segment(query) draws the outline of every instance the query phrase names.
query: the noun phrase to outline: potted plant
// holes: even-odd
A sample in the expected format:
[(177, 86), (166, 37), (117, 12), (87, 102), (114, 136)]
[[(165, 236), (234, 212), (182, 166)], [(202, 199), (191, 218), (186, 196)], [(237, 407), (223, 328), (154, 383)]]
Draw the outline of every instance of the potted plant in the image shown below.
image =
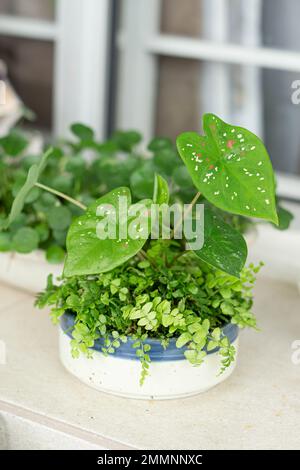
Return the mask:
[[(151, 198), (155, 174), (159, 173), (168, 182), (170, 189), (170, 203), (178, 202), (183, 203), (192, 200), (194, 190), (192, 179), (171, 140), (167, 138), (153, 138), (144, 152), (139, 149), (142, 137), (137, 131), (117, 131), (105, 142), (98, 142), (92, 129), (80, 123), (74, 123), (71, 128), (74, 139), (57, 142), (39, 174), (38, 183), (27, 195), (22, 213), (4, 230), (7, 216), (14, 197), (25, 182), (28, 169), (34, 163), (39, 164), (41, 155), (31, 155), (29, 142), (25, 135), (15, 129), (0, 140), (1, 187), (0, 192), (0, 280), (13, 285), (36, 293), (43, 289), (47, 275), (50, 271), (56, 277), (62, 273), (66, 249), (66, 239), (67, 231), (72, 219), (80, 214), (83, 206), (90, 204), (100, 196), (117, 186), (129, 186), (134, 202), (144, 198)], [(248, 244), (256, 238), (255, 225), (252, 218), (231, 213), (215, 208), (223, 219), (245, 235)], [(287, 228), (292, 215), (282, 208), (278, 206), (279, 227)], [(198, 201), (210, 204), (208, 199), (202, 194)], [(45, 186), (50, 189), (52, 193), (42, 193)], [(90, 159), (84, 158), (87, 151)]]
[[(130, 190), (125, 187), (116, 188), (86, 207), (83, 214), (72, 222), (67, 235), (67, 254), (63, 276), (57, 286), (49, 275), (47, 289), (37, 297), (38, 307), (51, 306), (52, 321), (60, 324), (60, 350), (61, 360), (67, 369), (81, 380), (93, 387), (106, 392), (136, 398), (167, 398), (187, 396), (206, 390), (227, 378), (234, 370), (238, 345), (238, 329), (246, 327), (256, 328), (256, 321), (252, 311), (252, 287), (259, 267), (245, 267), (247, 246), (241, 233), (224, 221), (218, 210), (244, 216), (260, 218), (278, 224), (273, 170), (268, 154), (261, 140), (244, 128), (228, 125), (213, 114), (205, 114), (203, 120), (204, 136), (191, 132), (180, 135), (177, 140), (178, 151), (198, 191), (182, 213), (182, 218), (172, 220), (168, 227), (164, 215), (164, 209), (169, 200), (168, 184), (162, 176), (156, 174), (153, 196), (133, 204)], [(38, 183), (39, 174), (49, 156), (50, 150), (39, 163), (30, 168), (26, 182), (14, 201), (7, 225), (11, 224), (21, 212), (27, 195)], [(200, 191), (209, 203), (199, 206)], [(181, 231), (186, 223), (190, 232)]]

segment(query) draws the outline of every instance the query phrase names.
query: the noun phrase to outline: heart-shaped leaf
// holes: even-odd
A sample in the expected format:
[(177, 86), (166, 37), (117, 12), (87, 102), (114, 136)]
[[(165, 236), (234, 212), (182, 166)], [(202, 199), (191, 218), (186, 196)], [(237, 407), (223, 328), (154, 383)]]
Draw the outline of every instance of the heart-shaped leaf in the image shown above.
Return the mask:
[(274, 177), (272, 166), (267, 152), (261, 140), (255, 135), (246, 129), (228, 124), (212, 114), (205, 114), (203, 119), (204, 137), (194, 132), (187, 132), (180, 135), (177, 140), (178, 150), (190, 173), (196, 187), (214, 205), (229, 212), (246, 216), (262, 218), (277, 224), (278, 220), (276, 209)]
[(161, 176), (159, 174), (155, 174), (154, 187), (153, 202), (160, 205), (163, 204), (168, 204), (169, 200), (169, 190), (167, 181)]
[[(95, 274), (108, 271), (122, 264), (139, 252), (145, 243), (150, 233), (150, 210), (151, 200), (142, 200), (139, 204), (131, 205), (131, 197), (130, 190), (125, 187), (121, 187), (114, 190), (105, 195), (89, 206), (85, 214), (74, 221), (69, 230), (67, 238), (67, 257), (64, 270), (64, 275), (66, 276)], [(135, 209), (142, 209), (139, 218), (139, 222), (135, 222), (135, 216), (131, 215), (127, 218), (120, 214), (118, 210), (121, 195), (123, 197), (122, 202), (126, 204), (132, 214)], [(115, 227), (115, 237), (113, 233), (106, 238), (99, 237), (99, 223), (103, 229), (105, 220), (111, 220)], [(139, 234), (135, 237), (131, 236), (129, 228), (134, 226)], [(124, 237), (120, 237), (120, 233), (128, 234)]]
[[(207, 205), (205, 205), (204, 214), (204, 243), (203, 247), (195, 252), (199, 258), (214, 267), (238, 278), (244, 266), (247, 258), (247, 245), (242, 235), (236, 230), (229, 225)], [(198, 228), (201, 228), (200, 223)]]

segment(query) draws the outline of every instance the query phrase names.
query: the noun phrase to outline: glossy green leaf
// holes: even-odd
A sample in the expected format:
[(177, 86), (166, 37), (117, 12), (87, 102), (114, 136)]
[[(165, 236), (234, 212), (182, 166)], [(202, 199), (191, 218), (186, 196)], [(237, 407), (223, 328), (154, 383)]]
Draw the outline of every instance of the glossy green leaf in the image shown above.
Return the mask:
[(216, 116), (211, 114), (205, 114), (203, 119), (204, 137), (194, 132), (187, 132), (180, 135), (177, 140), (178, 150), (191, 175), (193, 181), (198, 190), (214, 205), (224, 210), (235, 214), (266, 219), (277, 224), (278, 220), (276, 210), (274, 176), (272, 166), (267, 152), (261, 140), (251, 132), (243, 128), (227, 124)]
[[(131, 195), (128, 188), (122, 187), (114, 190), (99, 199), (89, 207), (84, 215), (76, 219), (72, 224), (69, 230), (67, 238), (67, 257), (65, 265), (64, 274), (66, 276), (95, 274), (108, 271), (122, 264), (139, 252), (145, 243), (149, 235), (150, 229), (150, 210), (151, 200), (140, 201), (147, 209), (142, 216), (142, 225), (145, 225), (144, 230), (139, 233), (136, 239), (130, 238), (129, 236), (120, 238), (120, 230), (127, 230), (131, 223), (133, 223), (133, 218), (129, 216), (128, 220), (116, 213), (116, 238), (107, 237), (105, 240), (98, 237), (98, 223), (103, 223), (104, 217), (112, 216), (113, 208), (118, 209), (119, 198), (121, 195), (131, 209)], [(104, 216), (97, 215), (100, 209), (104, 214)]]
[(154, 187), (153, 202), (160, 205), (163, 204), (168, 204), (169, 200), (169, 190), (167, 181), (161, 176), (159, 174), (155, 174)]
[(13, 237), (12, 242), (12, 246), (15, 251), (25, 254), (29, 253), (38, 248), (39, 241), (39, 237), (37, 232), (33, 229), (28, 227), (23, 227), (18, 230)]
[(195, 252), (199, 258), (210, 265), (227, 273), (238, 278), (241, 271), (245, 264), (247, 257), (247, 245), (242, 235), (228, 224), (208, 206), (205, 206), (204, 215), (204, 243), (203, 247)]

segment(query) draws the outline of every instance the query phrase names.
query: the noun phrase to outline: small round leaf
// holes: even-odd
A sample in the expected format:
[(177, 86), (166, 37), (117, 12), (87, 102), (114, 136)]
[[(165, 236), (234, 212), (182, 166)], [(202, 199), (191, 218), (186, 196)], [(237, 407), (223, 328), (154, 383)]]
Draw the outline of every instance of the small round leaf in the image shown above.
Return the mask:
[(13, 237), (13, 247), (15, 251), (26, 254), (31, 252), (38, 248), (39, 240), (39, 236), (37, 232), (33, 229), (29, 227), (23, 227), (18, 230)]

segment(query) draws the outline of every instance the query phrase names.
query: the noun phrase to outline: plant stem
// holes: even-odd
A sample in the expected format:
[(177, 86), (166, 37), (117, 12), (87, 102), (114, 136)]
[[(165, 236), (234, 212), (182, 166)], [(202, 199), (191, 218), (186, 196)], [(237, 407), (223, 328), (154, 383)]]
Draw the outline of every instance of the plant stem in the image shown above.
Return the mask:
[(182, 220), (180, 220), (174, 228), (172, 232), (172, 233), (171, 237), (173, 238), (175, 233), (182, 223), (185, 218), (187, 217), (192, 210), (197, 201), (201, 195), (201, 194), (202, 193), (198, 192), (193, 199), (189, 205), (189, 206), (185, 212), (184, 215), (183, 220)]
[(59, 197), (64, 199), (80, 208), (85, 211), (87, 208), (88, 207), (78, 201), (67, 195), (54, 189), (40, 183), (36, 183), (35, 186), (39, 187), (39, 188), (49, 192)]

